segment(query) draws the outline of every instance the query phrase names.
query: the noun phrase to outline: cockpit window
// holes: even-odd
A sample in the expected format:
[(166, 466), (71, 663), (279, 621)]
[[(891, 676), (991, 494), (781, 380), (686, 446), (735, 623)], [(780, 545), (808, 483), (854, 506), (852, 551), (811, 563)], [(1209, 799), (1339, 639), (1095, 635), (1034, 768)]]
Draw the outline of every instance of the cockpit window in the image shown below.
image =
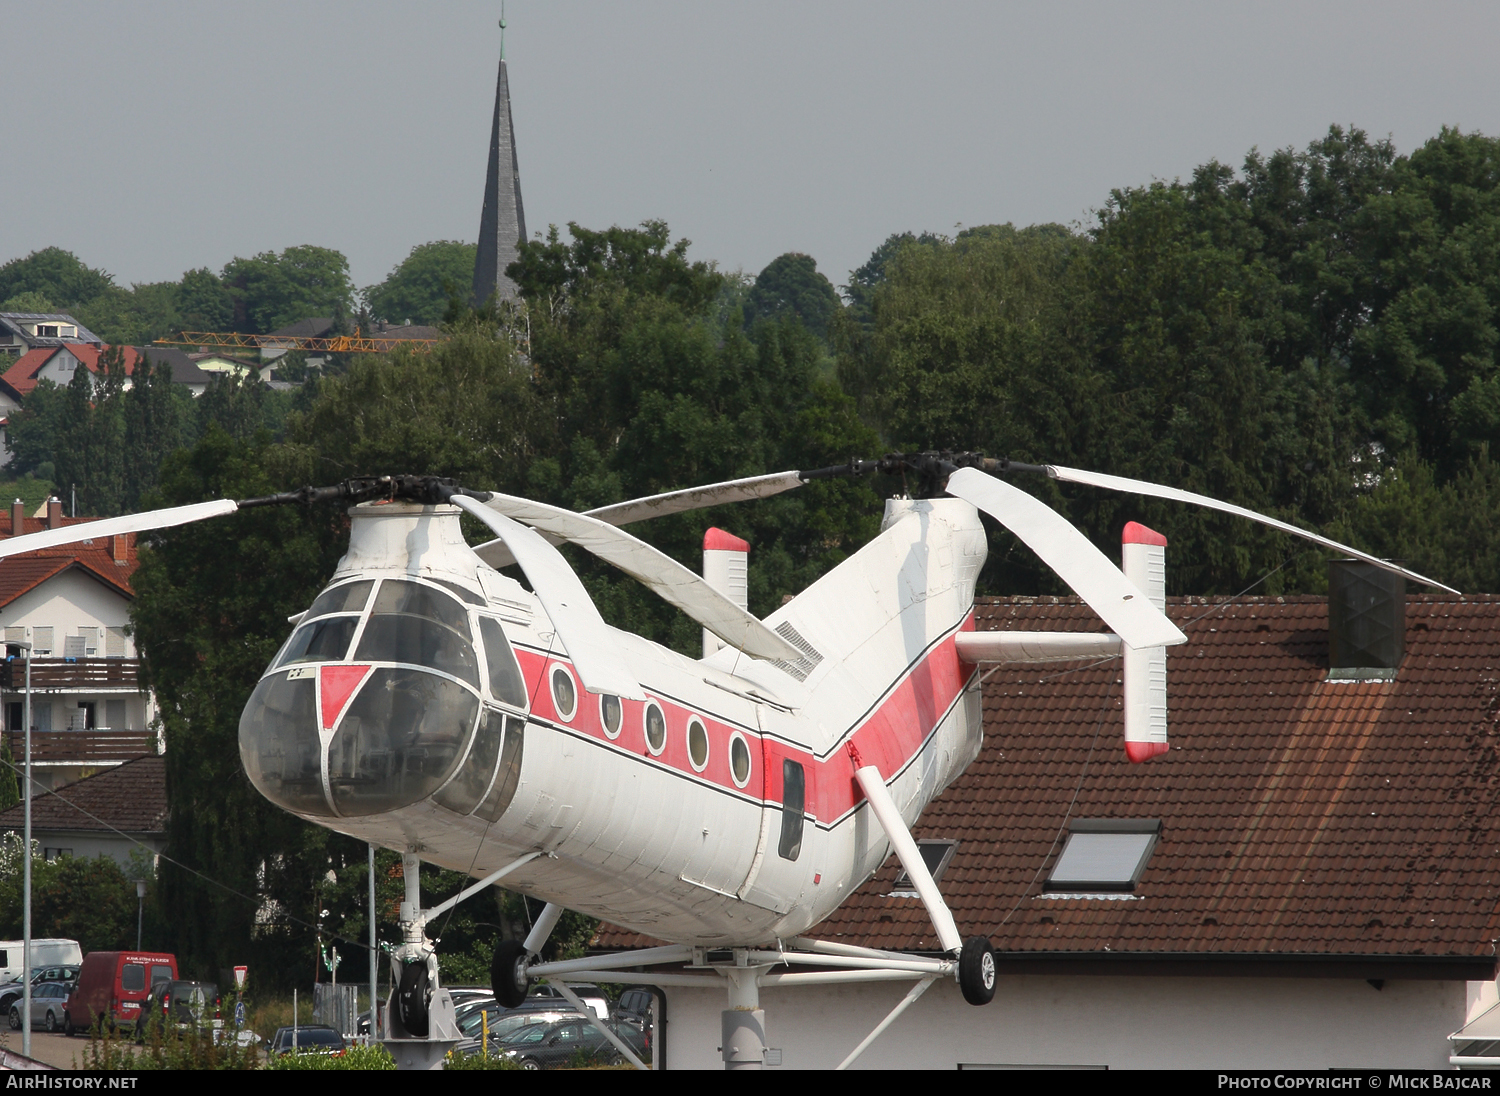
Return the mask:
[(482, 616), (478, 619), (484, 645), (491, 693), (502, 702), (523, 709), (526, 705), (526, 691), (517, 661), (499, 622), (489, 617)]
[(479, 594), (464, 587), (457, 583), (444, 579), (428, 576), (424, 576), (429, 581), (442, 586), (456, 594), (461, 599), (475, 606), (484, 606), (488, 604), (487, 600)]
[(354, 615), (326, 618), (302, 625), (295, 633), (284, 649), (276, 664), (276, 668), (302, 662), (342, 661), (346, 657), (358, 620)]
[(421, 617), (438, 622), (457, 632), (466, 640), (471, 638), (466, 611), (453, 598), (431, 588), (407, 581), (388, 580), (383, 583), (377, 596), (374, 608), (374, 614), (402, 614)]
[(373, 584), (372, 580), (362, 580), (333, 587), (321, 593), (304, 616), (304, 620), (339, 613), (358, 613), (364, 609)]
[[(386, 600), (384, 588), (376, 600), (376, 610), (367, 623), (355, 656), (357, 661), (409, 663), (446, 672), (478, 688), (480, 683), (476, 654), (468, 635), (467, 621), (460, 619), (464, 626), (462, 634), (428, 617), (395, 612), (381, 613), (381, 607)], [(396, 602), (405, 605), (423, 605), (419, 598)], [(447, 597), (430, 591), (423, 591), (432, 593), (434, 599)], [(458, 610), (455, 602), (450, 608)]]

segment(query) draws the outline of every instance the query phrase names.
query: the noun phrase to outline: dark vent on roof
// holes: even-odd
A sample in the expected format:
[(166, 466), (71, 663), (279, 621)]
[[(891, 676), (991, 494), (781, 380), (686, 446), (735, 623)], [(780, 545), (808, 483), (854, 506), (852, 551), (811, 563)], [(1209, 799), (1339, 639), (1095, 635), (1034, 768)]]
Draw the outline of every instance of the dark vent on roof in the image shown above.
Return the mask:
[[(917, 844), (919, 852), (934, 881), (939, 882), (952, 859), (958, 843), (951, 839), (918, 839)], [(918, 893), (907, 872), (903, 869), (898, 873), (893, 886), (893, 893), (902, 896), (918, 897)]]
[(794, 661), (776, 660), (769, 663), (801, 681), (805, 681), (810, 673), (823, 661), (823, 656), (788, 622), (783, 622), (774, 629), (781, 636), (802, 652), (802, 656)]
[(1354, 560), (1336, 560), (1329, 563), (1329, 626), (1330, 660), (1329, 680), (1350, 680), (1393, 679), (1404, 655), (1405, 613), (1405, 581), (1403, 577), (1369, 564)]

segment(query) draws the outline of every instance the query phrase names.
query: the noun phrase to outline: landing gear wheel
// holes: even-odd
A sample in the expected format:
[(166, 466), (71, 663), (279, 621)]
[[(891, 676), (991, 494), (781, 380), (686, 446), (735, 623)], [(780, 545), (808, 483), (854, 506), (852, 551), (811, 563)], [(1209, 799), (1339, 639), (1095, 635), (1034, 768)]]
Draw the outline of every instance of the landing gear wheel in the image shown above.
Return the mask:
[(411, 1037), (426, 1038), (429, 1033), (429, 1006), (432, 993), (427, 965), (423, 959), (406, 963), (401, 978), (397, 997), (398, 1015), (403, 1028)]
[(960, 954), (958, 977), (964, 998), (972, 1005), (986, 1005), (993, 999), (996, 986), (996, 969), (993, 951), (989, 939), (981, 937), (974, 937), (966, 941)]
[(526, 974), (527, 954), (521, 942), (510, 940), (501, 940), (496, 945), (490, 969), (492, 991), (498, 1003), (507, 1008), (516, 1008), (524, 1002), (529, 986), (529, 980)]

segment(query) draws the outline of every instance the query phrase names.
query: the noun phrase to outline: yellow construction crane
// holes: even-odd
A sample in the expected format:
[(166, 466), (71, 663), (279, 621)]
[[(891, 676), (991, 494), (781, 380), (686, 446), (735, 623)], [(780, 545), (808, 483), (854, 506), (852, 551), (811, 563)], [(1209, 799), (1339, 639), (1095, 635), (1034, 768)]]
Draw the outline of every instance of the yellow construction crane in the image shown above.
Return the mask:
[(430, 349), (439, 340), (433, 339), (389, 338), (362, 336), (358, 329), (353, 336), (316, 337), (275, 335), (258, 335), (230, 332), (204, 332), (182, 331), (177, 338), (162, 338), (155, 340), (155, 344), (195, 346), (204, 348), (301, 350), (323, 352), (370, 353), (387, 353), (403, 346), (421, 350)]

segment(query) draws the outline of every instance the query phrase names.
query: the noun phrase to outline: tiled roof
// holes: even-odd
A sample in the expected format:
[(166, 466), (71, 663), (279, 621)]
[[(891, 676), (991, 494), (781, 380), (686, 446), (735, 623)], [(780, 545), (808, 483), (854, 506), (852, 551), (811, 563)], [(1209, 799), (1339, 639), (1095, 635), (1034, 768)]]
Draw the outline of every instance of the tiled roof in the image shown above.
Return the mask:
[[(70, 567), (79, 567), (128, 597), (135, 597), (130, 579), (137, 567), (136, 534), (124, 534), (118, 539), (110, 537), (47, 548), (0, 559), (0, 607), (7, 605), (23, 594)], [(26, 517), (23, 524), (23, 533), (30, 534), (47, 529), (45, 519)], [(12, 536), (10, 518), (0, 511), (0, 542)], [(62, 518), (64, 526), (87, 523), (97, 518)], [(116, 546), (120, 549), (121, 560), (114, 559)]]
[[(124, 763), (59, 789), (35, 796), (32, 806), (33, 829), (109, 831), (113, 829), (132, 834), (164, 834), (169, 814), (165, 782), (165, 762), (161, 756), (146, 756)], [(22, 805), (0, 813), (0, 830), (20, 830), (24, 823)]]
[(269, 336), (294, 337), (322, 337), (329, 334), (334, 326), (334, 317), (322, 317), (304, 319), (270, 332)]
[[(1169, 653), (1170, 752), (1142, 765), (1130, 765), (1121, 748), (1120, 663), (1001, 667), (984, 685), (985, 742), (979, 758), (921, 817), (913, 834), (960, 842), (940, 885), (963, 935), (990, 936), (1003, 963), (1109, 956), (1371, 956), (1494, 961), (1500, 912), (1500, 596), (1408, 596), (1405, 658), (1394, 683), (1328, 684), (1327, 607), (1323, 598), (1172, 599), (1167, 611), (1190, 638)], [(1131, 900), (1042, 897), (1042, 884), (1060, 852), (1070, 818), (1162, 819), (1164, 832)], [(938, 943), (919, 900), (889, 896), (899, 866), (894, 857), (811, 935), (878, 948), (936, 950)], [(981, 629), (1104, 630), (1094, 614), (1075, 599), (980, 599), (975, 612)], [(630, 948), (645, 939), (605, 926), (598, 945)]]
[[(19, 336), (29, 344), (35, 346), (53, 346), (80, 343), (99, 343), (101, 340), (69, 314), (61, 313), (0, 313), (0, 326)], [(31, 323), (40, 321), (49, 321), (67, 324), (77, 328), (76, 338), (68, 338), (27, 335), (20, 324)]]
[[(20, 356), (0, 377), (0, 381), (22, 400), (36, 388), (38, 374), (51, 358), (61, 350), (66, 349), (92, 372), (99, 373), (100, 356), (108, 347), (69, 343), (64, 345), (39, 347)], [(173, 383), (208, 384), (213, 376), (202, 370), (186, 353), (176, 348), (156, 346), (139, 347), (122, 346), (126, 375), (130, 376), (143, 355), (148, 355), (154, 364), (171, 365)]]

